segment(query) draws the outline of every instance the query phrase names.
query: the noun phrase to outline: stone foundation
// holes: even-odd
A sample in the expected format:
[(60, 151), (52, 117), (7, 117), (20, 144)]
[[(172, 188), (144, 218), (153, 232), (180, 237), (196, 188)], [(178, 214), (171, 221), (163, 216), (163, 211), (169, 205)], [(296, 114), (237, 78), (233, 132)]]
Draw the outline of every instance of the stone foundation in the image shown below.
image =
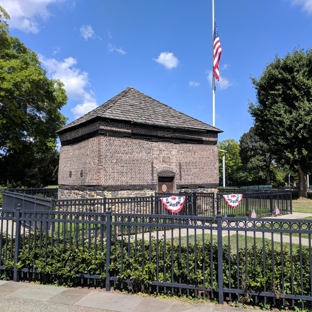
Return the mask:
[(103, 191), (87, 190), (81, 191), (77, 190), (73, 190), (59, 189), (58, 194), (58, 199), (78, 199), (93, 198), (91, 199), (100, 198), (105, 198), (103, 197), (110, 198), (132, 197), (144, 197), (148, 196), (155, 195), (155, 191), (153, 190), (133, 190), (111, 191)]
[[(133, 190), (96, 190), (96, 188), (79, 190), (80, 189), (71, 189), (67, 187), (60, 187), (58, 193), (58, 200), (64, 200), (69, 199), (73, 200), (88, 199), (100, 199), (104, 198), (109, 199), (136, 197), (146, 197), (155, 196), (156, 191), (151, 189)], [(215, 200), (213, 207), (213, 199), (218, 190), (214, 188), (189, 188), (187, 189), (180, 189), (178, 193), (192, 193), (196, 192), (201, 194), (205, 193), (209, 194), (214, 193), (213, 198), (209, 196), (205, 197), (200, 195), (196, 200), (196, 215), (211, 215), (216, 208), (217, 203)], [(112, 212), (119, 213), (124, 213), (145, 214), (151, 213), (151, 205), (148, 198), (146, 202), (141, 200), (136, 201), (134, 198), (134, 201), (117, 201), (113, 200), (107, 202), (108, 207)], [(104, 212), (102, 204), (93, 205), (92, 203), (80, 203), (76, 206), (70, 208), (76, 211), (85, 211)], [(167, 211), (158, 200), (159, 204), (154, 204), (153, 213), (157, 214), (162, 213), (167, 214)], [(167, 196), (170, 194), (164, 193), (163, 196)]]
[[(94, 199), (99, 198), (111, 198), (134, 197), (145, 197), (155, 195), (156, 191), (151, 189), (139, 190), (128, 190), (110, 191), (98, 190), (100, 191), (92, 190), (82, 190), (84, 191), (77, 190), (73, 190), (63, 189), (59, 188), (58, 193), (58, 199), (81, 199), (90, 198)], [(178, 193), (191, 193), (195, 192), (202, 193), (212, 193), (216, 194), (218, 190), (210, 188), (199, 188), (195, 189), (180, 189)], [(166, 196), (165, 192), (163, 196)]]

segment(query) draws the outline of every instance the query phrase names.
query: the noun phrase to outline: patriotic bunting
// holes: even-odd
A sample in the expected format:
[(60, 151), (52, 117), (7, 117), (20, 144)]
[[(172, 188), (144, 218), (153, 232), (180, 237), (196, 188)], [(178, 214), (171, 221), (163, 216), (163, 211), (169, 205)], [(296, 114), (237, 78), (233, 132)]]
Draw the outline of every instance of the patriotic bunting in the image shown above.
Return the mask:
[(179, 213), (182, 209), (184, 205), (185, 200), (185, 196), (170, 196), (172, 197), (168, 197), (160, 198), (160, 199), (165, 208), (172, 213), (176, 213), (175, 214)]
[(231, 194), (227, 195), (223, 195), (223, 197), (225, 201), (228, 206), (234, 209), (239, 205), (243, 197), (243, 195), (241, 194)]

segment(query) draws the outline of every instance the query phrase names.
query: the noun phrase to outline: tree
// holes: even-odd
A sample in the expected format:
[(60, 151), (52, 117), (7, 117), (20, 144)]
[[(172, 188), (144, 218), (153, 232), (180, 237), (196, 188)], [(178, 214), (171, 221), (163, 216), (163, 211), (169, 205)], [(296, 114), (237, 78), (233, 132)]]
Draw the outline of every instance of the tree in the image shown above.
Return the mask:
[(8, 13), (0, 6), (0, 50), (7, 48), (8, 48), (9, 44), (9, 37), (8, 35), (9, 31), (9, 27), (7, 21), (10, 17)]
[(244, 133), (240, 139), (240, 155), (244, 170), (244, 179), (246, 182), (246, 184), (272, 184), (273, 179), (272, 176), (272, 155), (268, 152), (268, 147), (255, 133), (255, 128), (253, 127), (246, 133)]
[(56, 131), (65, 125), (66, 119), (60, 112), (61, 107), (66, 103), (67, 97), (62, 82), (47, 78), (45, 70), (41, 68), (37, 55), (17, 39), (8, 35), (8, 28), (5, 20), (8, 16), (4, 9), (0, 7), (0, 39), (8, 43), (0, 48), (0, 151), (1, 183), (6, 183), (7, 181), (24, 182), (26, 171), (36, 159), (40, 159), (48, 158), (55, 153), (56, 143)]
[(238, 142), (233, 139), (228, 139), (218, 143), (219, 155), (219, 175), (221, 182), (222, 176), (223, 178), (222, 158), (224, 154), (225, 153), (219, 150), (224, 150), (226, 151), (225, 160), (225, 178), (227, 182), (225, 183), (228, 185), (233, 185), (237, 184), (238, 180), (237, 173), (238, 175), (238, 169), (240, 168), (241, 164), (239, 153), (240, 148)]
[(299, 192), (300, 196), (307, 196), (306, 174), (312, 171), (312, 156), (311, 152), (312, 140), (312, 50), (294, 50), (292, 54), (287, 54), (283, 59), (276, 56), (273, 62), (267, 66), (259, 79), (251, 78), (256, 90), (257, 104), (249, 103), (249, 110), (254, 119), (255, 125), (255, 132), (263, 142), (267, 144), (269, 151), (274, 157), (277, 163), (287, 165), (291, 168), (297, 168), (299, 176)]
[(240, 140), (240, 155), (242, 163), (241, 178), (247, 184), (261, 185), (262, 184), (271, 184), (276, 187), (281, 187), (285, 186), (285, 182), (287, 182), (286, 177), (290, 171), (288, 167), (277, 163), (272, 155), (269, 151), (267, 144), (262, 141), (255, 133), (255, 128), (251, 127), (248, 133), (244, 133)]

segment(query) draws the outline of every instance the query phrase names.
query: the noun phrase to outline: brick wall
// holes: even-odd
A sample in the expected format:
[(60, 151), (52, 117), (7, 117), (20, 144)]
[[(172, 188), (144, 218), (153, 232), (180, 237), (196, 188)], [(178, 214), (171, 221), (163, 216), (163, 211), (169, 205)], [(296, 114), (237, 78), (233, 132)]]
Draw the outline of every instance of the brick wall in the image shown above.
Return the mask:
[(78, 185), (98, 185), (102, 182), (99, 178), (99, 156), (100, 158), (99, 145), (100, 137), (94, 137), (79, 143), (66, 146), (62, 146), (60, 151), (59, 170), (59, 184), (63, 184), (75, 186)]
[[(59, 169), (59, 183), (60, 189), (65, 188), (99, 187), (98, 189), (116, 186), (122, 186), (121, 190), (127, 190), (128, 185), (130, 189), (135, 185), (139, 189), (157, 189), (158, 175), (163, 171), (170, 171), (175, 173), (174, 185), (180, 188), (189, 185), (218, 185), (219, 180), (218, 161), (218, 150), (216, 145), (179, 143), (152, 141), (123, 137), (114, 137), (99, 135), (74, 144), (65, 145), (61, 147)], [(200, 138), (207, 142), (217, 142), (217, 132), (206, 133), (187, 131), (169, 130), (135, 126), (131, 128), (130, 124), (97, 122), (96, 125), (90, 125), (61, 135), (61, 142), (68, 140), (98, 129), (110, 129), (132, 133), (141, 133), (171, 137), (179, 137)]]

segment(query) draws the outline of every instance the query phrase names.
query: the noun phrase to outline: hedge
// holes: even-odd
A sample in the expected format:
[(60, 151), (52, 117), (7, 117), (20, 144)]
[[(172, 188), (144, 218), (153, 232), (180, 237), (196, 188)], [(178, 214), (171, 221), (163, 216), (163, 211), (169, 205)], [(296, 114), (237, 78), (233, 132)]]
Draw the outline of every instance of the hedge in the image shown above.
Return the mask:
[[(152, 281), (167, 282), (200, 286), (207, 288), (218, 289), (218, 246), (209, 242), (192, 244), (185, 246), (154, 239), (150, 242), (137, 240), (136, 243), (126, 240), (119, 239), (111, 242), (110, 275), (116, 277), (114, 285), (115, 289), (125, 290), (133, 292), (155, 293), (156, 287), (151, 285)], [(265, 291), (275, 294), (274, 301), (281, 306), (283, 294), (306, 295), (311, 297), (310, 262), (308, 247), (293, 248), (291, 254), (287, 248), (280, 250), (273, 250), (268, 243), (260, 247), (240, 248), (237, 253), (232, 253), (227, 245), (223, 245), (223, 279), (224, 287), (243, 289), (246, 295), (243, 300), (252, 301), (251, 291), (260, 292)], [(41, 236), (41, 243), (39, 244), (38, 235), (29, 234), (24, 241), (20, 249), (18, 268), (28, 273), (23, 274), (24, 278), (39, 282), (67, 286), (105, 286), (106, 268), (106, 254), (105, 245), (92, 243), (73, 246), (71, 241), (65, 239), (57, 242), (50, 237)], [(1, 261), (6, 270), (2, 272), (1, 278), (12, 278), (14, 250), (15, 240), (0, 235), (2, 248), (2, 258), (8, 257), (5, 261)], [(199, 295), (193, 290), (188, 291), (170, 287), (172, 295), (183, 295), (188, 294), (194, 297)], [(157, 287), (157, 292), (166, 293), (165, 287)], [(301, 282), (294, 281), (294, 277), (301, 277)], [(260, 303), (264, 299), (258, 298)], [(92, 279), (93, 275), (97, 279)]]

